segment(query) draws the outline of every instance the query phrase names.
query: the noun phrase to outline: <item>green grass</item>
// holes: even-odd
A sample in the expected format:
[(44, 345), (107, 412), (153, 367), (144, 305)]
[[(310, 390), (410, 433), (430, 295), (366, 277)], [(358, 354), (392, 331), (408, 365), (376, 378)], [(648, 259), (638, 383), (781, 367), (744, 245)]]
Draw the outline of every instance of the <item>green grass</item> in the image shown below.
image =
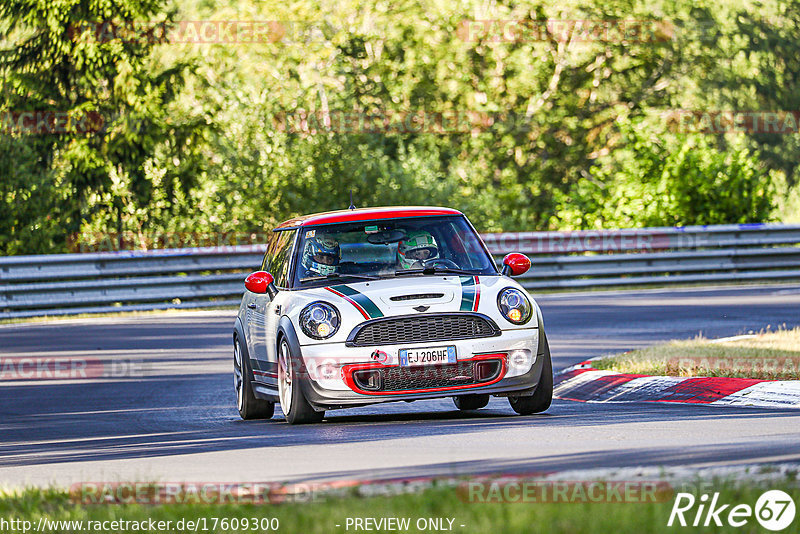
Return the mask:
[(800, 328), (760, 333), (746, 339), (718, 342), (700, 337), (690, 340), (677, 341), (612, 356), (593, 361), (593, 368), (626, 373), (690, 377), (695, 376), (714, 376), (748, 378), (772, 380), (800, 380)]
[[(419, 532), (414, 525), (418, 518), (454, 518), (453, 532), (476, 533), (523, 533), (540, 532), (574, 534), (591, 533), (693, 532), (698, 529), (666, 527), (674, 499), (670, 492), (660, 503), (468, 503), (464, 493), (450, 487), (439, 487), (417, 493), (367, 498), (352, 496), (310, 502), (273, 505), (96, 505), (84, 506), (72, 502), (67, 491), (30, 489), (0, 495), (0, 518), (31, 521), (35, 525), (42, 516), (52, 520), (137, 520), (172, 521), (205, 519), (209, 532), (242, 532), (246, 531), (211, 527), (214, 518), (277, 518), (280, 525), (278, 532), (310, 534), (320, 533), (354, 532), (353, 528), (345, 529), (347, 518), (364, 518), (409, 517), (413, 526), (407, 532)], [(721, 492), (719, 503), (748, 504), (752, 506), (766, 489), (782, 489), (791, 495), (796, 503), (800, 504), (800, 489), (795, 480), (758, 486), (716, 481), (711, 483), (707, 492)], [(746, 526), (735, 530), (739, 533), (763, 532), (753, 517)], [(800, 533), (800, 518), (798, 518), (784, 533)], [(704, 528), (704, 532), (731, 532), (729, 526)], [(160, 532), (186, 532), (173, 527)], [(71, 532), (62, 528), (51, 532)], [(134, 531), (119, 529), (115, 532)]]

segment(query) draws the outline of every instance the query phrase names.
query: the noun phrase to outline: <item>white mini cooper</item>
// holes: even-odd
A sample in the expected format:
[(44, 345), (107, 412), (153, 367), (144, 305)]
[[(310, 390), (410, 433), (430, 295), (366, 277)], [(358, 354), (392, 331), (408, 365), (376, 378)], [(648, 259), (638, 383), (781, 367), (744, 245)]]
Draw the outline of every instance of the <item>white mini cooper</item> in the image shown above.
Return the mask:
[(278, 401), (289, 424), (321, 421), (326, 410), (387, 402), (452, 397), (460, 410), (474, 410), (486, 406), (491, 395), (508, 397), (511, 406), (519, 415), (545, 411), (551, 403), (553, 384), (551, 360), (539, 306), (510, 275), (522, 275), (531, 265), (523, 254), (508, 254), (499, 271), (481, 238), (464, 215), (453, 209), (421, 207), (394, 207), (349, 210), (297, 217), (274, 228), (260, 271), (248, 275), (234, 333), (234, 377), (239, 413), (243, 419), (270, 418)]

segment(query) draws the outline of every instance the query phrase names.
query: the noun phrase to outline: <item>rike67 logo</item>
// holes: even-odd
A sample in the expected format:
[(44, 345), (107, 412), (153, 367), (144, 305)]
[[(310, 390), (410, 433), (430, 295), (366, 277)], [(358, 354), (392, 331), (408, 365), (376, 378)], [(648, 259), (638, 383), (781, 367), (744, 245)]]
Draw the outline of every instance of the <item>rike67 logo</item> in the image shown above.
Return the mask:
[(738, 504), (722, 503), (718, 492), (712, 495), (704, 494), (698, 499), (692, 493), (677, 493), (667, 525), (668, 526), (678, 525), (682, 526), (707, 527), (713, 525), (721, 527), (725, 524), (732, 527), (741, 527), (747, 525), (754, 516), (762, 527), (771, 531), (781, 531), (791, 525), (795, 517), (796, 509), (795, 504), (791, 496), (780, 490), (770, 490), (760, 496), (752, 508), (749, 504)]

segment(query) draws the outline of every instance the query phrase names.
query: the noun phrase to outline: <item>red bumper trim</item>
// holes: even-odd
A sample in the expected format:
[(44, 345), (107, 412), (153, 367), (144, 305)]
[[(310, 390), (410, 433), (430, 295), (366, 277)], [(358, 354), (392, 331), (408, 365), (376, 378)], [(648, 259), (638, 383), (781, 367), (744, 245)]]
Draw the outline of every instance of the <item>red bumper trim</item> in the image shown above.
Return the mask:
[[(473, 362), (487, 360), (496, 360), (501, 362), (501, 369), (497, 377), (489, 381), (473, 384), (469, 384), (454, 386), (419, 389), (414, 389), (391, 391), (367, 391), (358, 387), (353, 378), (353, 373), (362, 370), (388, 368), (398, 368), (398, 365), (384, 365), (377, 362), (347, 365), (342, 368), (343, 376), (345, 382), (350, 389), (359, 394), (374, 396), (401, 395), (420, 393), (438, 392), (447, 391), (454, 391), (477, 388), (494, 384), (503, 379), (507, 371), (507, 353), (492, 353), (477, 355), (471, 358), (458, 360), (459, 363), (464, 362)], [(437, 368), (437, 366), (431, 366), (431, 368)]]

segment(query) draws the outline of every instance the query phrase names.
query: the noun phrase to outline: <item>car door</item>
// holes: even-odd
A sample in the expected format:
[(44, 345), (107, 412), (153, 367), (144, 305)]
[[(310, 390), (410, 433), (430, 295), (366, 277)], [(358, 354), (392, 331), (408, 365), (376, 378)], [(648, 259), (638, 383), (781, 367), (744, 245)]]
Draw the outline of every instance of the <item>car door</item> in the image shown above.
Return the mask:
[[(272, 266), (276, 287), (280, 290), (285, 290), (289, 288), (292, 263), (295, 256), (294, 249), (297, 232), (296, 230), (283, 230), (280, 234), (277, 250)], [(273, 368), (277, 371), (277, 331), (281, 316), (285, 313), (278, 301), (286, 300), (279, 298), (275, 301), (271, 301), (266, 304), (265, 352), (264, 359), (268, 367)]]
[[(274, 345), (276, 339), (277, 321), (276, 308), (269, 294), (250, 294), (247, 306), (247, 313), (248, 347), (256, 380), (268, 382), (275, 379), (277, 370)], [(285, 289), (287, 285), (289, 264), (293, 248), (293, 243), (296, 230), (274, 232), (270, 239), (261, 269), (273, 275), (276, 287)]]
[[(259, 373), (262, 369), (260, 363), (265, 360), (266, 322), (266, 306), (270, 299), (268, 294), (247, 293), (246, 327), (248, 340), (248, 350), (256, 380), (263, 378)], [(266, 252), (260, 270), (269, 272), (272, 263), (273, 265), (279, 237), (278, 233), (273, 233), (268, 240)]]

